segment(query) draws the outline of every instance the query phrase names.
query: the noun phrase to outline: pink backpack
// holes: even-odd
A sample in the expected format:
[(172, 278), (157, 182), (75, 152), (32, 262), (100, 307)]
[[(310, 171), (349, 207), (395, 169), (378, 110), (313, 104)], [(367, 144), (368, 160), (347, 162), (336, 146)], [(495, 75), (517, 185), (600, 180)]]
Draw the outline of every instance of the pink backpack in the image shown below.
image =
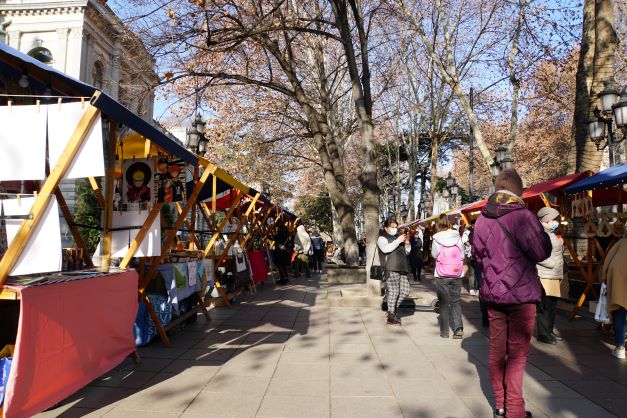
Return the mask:
[(463, 257), (458, 245), (446, 246), (441, 245), (439, 251), (436, 261), (436, 271), (439, 277), (444, 278), (448, 277), (455, 278), (461, 277), (463, 273)]

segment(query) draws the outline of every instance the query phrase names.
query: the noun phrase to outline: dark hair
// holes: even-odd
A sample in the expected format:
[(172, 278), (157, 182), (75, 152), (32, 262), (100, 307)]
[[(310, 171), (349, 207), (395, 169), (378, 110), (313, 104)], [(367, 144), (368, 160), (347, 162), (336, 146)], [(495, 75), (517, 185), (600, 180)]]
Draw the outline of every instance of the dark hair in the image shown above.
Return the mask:
[(517, 195), (517, 196), (521, 196), (523, 192), (523, 182), (521, 178), (517, 172), (513, 169), (507, 169), (501, 171), (497, 176), (495, 180), (495, 190), (506, 190)]
[(383, 226), (386, 227), (390, 227), (392, 223), (394, 223), (398, 225), (396, 218), (391, 216), (392, 217), (388, 217), (383, 223)]
[(436, 231), (439, 232), (444, 231), (450, 229), (451, 226), (449, 222), (448, 217), (446, 214), (440, 214), (436, 222)]

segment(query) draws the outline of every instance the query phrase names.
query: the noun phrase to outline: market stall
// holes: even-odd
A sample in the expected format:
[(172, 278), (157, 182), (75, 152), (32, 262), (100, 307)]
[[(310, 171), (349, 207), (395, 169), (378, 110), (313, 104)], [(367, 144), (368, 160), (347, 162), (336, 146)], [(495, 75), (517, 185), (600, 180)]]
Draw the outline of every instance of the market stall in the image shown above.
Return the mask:
[(578, 221), (583, 231), (583, 236), (587, 243), (585, 257), (581, 261), (569, 242), (569, 249), (582, 274), (585, 279), (586, 285), (571, 313), (571, 320), (584, 303), (590, 292), (595, 293), (594, 286), (598, 279), (598, 272), (603, 263), (605, 256), (611, 247), (618, 239), (626, 234), (625, 225), (627, 215), (623, 209), (623, 205), (627, 200), (627, 192), (624, 187), (627, 182), (627, 164), (615, 166), (579, 180), (565, 188), (566, 198), (563, 203), (563, 211), (569, 215), (570, 219)]
[[(137, 306), (137, 274), (135, 270), (110, 269), (114, 165), (113, 152), (118, 124), (123, 124), (150, 137), (165, 148), (175, 150), (174, 143), (153, 127), (101, 92), (5, 45), (0, 45), (0, 72), (6, 81), (0, 93), (0, 141), (2, 148), (0, 169), (2, 229), (0, 273), (1, 344), (10, 346), (13, 354), (3, 393), (2, 415), (9, 417), (30, 416), (53, 405), (119, 363), (135, 350), (133, 327)], [(102, 266), (95, 269), (89, 252), (59, 187), (62, 179), (89, 178), (103, 208), (103, 225)], [(72, 251), (61, 251), (60, 213), (77, 245)], [(12, 89), (10, 81), (28, 74), (28, 88)], [(100, 176), (105, 178), (104, 195), (97, 180)], [(26, 183), (30, 187), (24, 195)], [(46, 89), (47, 95), (39, 96)]]

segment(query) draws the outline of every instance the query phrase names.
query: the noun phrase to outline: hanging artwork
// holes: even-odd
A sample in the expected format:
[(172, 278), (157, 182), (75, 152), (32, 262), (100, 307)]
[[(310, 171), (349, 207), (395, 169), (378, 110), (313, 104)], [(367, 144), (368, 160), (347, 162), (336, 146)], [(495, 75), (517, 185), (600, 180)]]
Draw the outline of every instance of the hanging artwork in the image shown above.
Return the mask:
[(153, 178), (152, 172), (153, 160), (151, 157), (150, 159), (133, 159), (124, 161), (124, 168), (123, 203), (128, 204), (135, 204), (152, 202)]
[[(62, 260), (62, 251), (58, 205), (55, 198), (51, 198), (45, 210), (42, 218), (35, 228), (30, 238), (25, 246), (21, 251), (18, 259), (9, 275), (20, 275), (49, 272), (55, 272), (61, 270)], [(12, 217), (26, 216), (30, 213), (36, 197), (23, 197), (19, 199), (7, 199), (3, 201), (3, 211), (5, 216)], [(6, 231), (8, 243), (10, 246), (25, 219), (6, 219)]]
[[(52, 170), (55, 166), (86, 110), (86, 104), (79, 102), (47, 105), (48, 119), (48, 138), (50, 169)], [(105, 175), (101, 118), (99, 116), (91, 127), (78, 152), (63, 178), (101, 177)]]
[(29, 105), (19, 106), (0, 106), (0, 151), (0, 181), (25, 180), (41, 180), (45, 178), (46, 138), (46, 110), (44, 106)]
[(155, 158), (154, 179), (155, 201), (159, 203), (181, 202), (186, 200), (186, 193), (185, 164), (180, 158), (162, 156)]

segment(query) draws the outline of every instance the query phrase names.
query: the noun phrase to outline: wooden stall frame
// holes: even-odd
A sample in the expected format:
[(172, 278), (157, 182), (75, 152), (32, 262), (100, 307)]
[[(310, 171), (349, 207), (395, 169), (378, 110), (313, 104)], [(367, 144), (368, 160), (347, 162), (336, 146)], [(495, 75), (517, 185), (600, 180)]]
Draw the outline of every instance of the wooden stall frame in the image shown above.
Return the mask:
[[(31, 217), (22, 223), (15, 237), (0, 262), (0, 287), (4, 285), (8, 276), (18, 260), (22, 250), (33, 237), (33, 232), (41, 221), (46, 210), (56, 189), (77, 155), (91, 128), (101, 114), (98, 108), (88, 104), (76, 128), (72, 134), (57, 163), (46, 179), (34, 202), (31, 212)], [(94, 100), (99, 96), (100, 92), (96, 91), (93, 96)], [(67, 219), (68, 223), (74, 223)]]

